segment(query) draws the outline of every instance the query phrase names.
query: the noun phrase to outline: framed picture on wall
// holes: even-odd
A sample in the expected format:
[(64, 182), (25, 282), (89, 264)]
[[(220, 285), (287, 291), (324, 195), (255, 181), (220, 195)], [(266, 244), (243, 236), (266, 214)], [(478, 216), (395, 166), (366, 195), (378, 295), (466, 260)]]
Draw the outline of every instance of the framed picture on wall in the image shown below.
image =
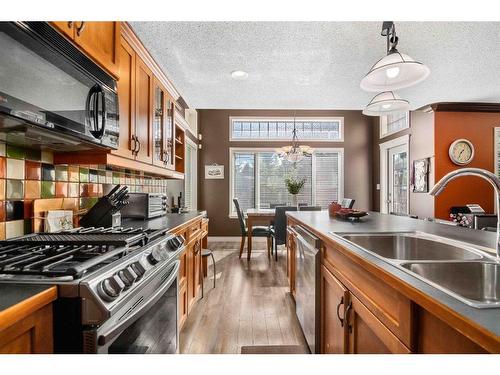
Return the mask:
[(205, 179), (224, 179), (224, 166), (222, 165), (212, 164), (214, 165), (205, 165)]
[(413, 163), (413, 192), (418, 193), (429, 193), (429, 172), (430, 158), (425, 158), (423, 159), (415, 160)]

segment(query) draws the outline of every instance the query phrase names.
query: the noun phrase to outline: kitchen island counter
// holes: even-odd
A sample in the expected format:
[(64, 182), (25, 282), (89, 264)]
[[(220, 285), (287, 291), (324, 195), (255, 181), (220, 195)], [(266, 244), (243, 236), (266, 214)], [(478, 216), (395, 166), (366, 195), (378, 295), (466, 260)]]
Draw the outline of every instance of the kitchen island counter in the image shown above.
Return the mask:
[(360, 247), (338, 236), (342, 234), (355, 233), (418, 232), (448, 238), (452, 240), (464, 242), (477, 248), (489, 249), (494, 257), (494, 249), (496, 245), (496, 234), (492, 233), (457, 227), (404, 217), (383, 214), (372, 212), (367, 216), (353, 222), (329, 217), (328, 212), (305, 212), (287, 212), (289, 223), (302, 225), (322, 239), (326, 244), (331, 243), (334, 249), (341, 249), (347, 256), (364, 269), (378, 277), (415, 303), (434, 314), (449, 325), (490, 351), (500, 352), (500, 308), (477, 308), (470, 306), (463, 302), (419, 279), (388, 260), (383, 259), (364, 250)]

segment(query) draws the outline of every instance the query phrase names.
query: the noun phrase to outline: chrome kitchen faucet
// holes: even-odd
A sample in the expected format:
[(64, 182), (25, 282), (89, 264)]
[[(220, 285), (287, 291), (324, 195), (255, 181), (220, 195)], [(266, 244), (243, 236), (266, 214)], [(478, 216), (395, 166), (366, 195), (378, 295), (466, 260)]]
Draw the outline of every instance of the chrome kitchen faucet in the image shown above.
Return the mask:
[(443, 191), (449, 182), (461, 176), (475, 176), (480, 177), (488, 181), (493, 186), (495, 193), (497, 216), (497, 229), (496, 233), (497, 235), (496, 254), (498, 259), (500, 259), (500, 179), (494, 174), (487, 170), (476, 168), (463, 168), (450, 172), (440, 179), (434, 186), (429, 193), (430, 195), (437, 196)]

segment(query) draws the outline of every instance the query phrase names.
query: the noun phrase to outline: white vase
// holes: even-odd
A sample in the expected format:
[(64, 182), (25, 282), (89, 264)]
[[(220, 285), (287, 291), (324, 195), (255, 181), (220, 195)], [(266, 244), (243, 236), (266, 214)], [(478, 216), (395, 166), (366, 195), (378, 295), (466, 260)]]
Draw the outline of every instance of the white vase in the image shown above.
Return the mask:
[(297, 194), (293, 194), (292, 197), (292, 205), (298, 207), (298, 196)]

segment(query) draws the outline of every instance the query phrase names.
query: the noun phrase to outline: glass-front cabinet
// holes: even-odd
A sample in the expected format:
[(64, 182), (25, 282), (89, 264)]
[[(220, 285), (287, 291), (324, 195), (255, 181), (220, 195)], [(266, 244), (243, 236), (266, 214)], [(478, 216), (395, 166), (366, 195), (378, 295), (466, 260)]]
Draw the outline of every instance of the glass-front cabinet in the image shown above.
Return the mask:
[(162, 84), (157, 80), (155, 80), (154, 91), (154, 106), (153, 137), (153, 164), (170, 169), (173, 169), (174, 156), (173, 153), (173, 101), (172, 99)]

